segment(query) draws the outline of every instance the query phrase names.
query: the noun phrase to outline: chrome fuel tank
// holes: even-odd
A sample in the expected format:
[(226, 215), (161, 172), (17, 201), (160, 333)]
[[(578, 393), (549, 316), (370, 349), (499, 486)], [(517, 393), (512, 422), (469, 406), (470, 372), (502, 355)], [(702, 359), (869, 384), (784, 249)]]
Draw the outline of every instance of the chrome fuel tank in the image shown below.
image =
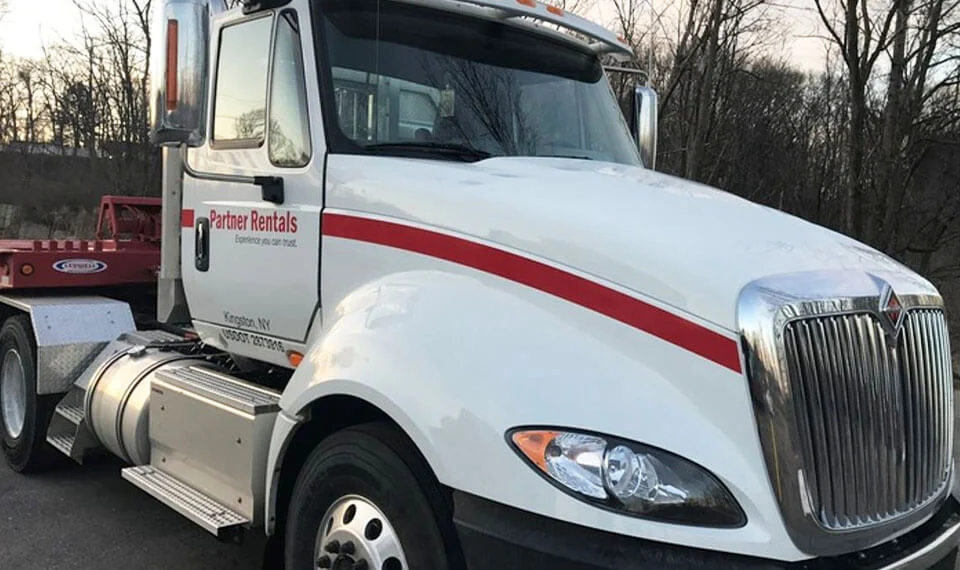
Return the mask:
[(204, 360), (176, 352), (164, 351), (154, 348), (132, 345), (126, 350), (122, 350), (111, 357), (100, 367), (88, 386), (85, 404), (88, 426), (98, 440), (110, 451), (131, 464), (142, 465), (150, 463), (149, 419), (150, 383), (159, 371), (194, 365), (207, 365)]

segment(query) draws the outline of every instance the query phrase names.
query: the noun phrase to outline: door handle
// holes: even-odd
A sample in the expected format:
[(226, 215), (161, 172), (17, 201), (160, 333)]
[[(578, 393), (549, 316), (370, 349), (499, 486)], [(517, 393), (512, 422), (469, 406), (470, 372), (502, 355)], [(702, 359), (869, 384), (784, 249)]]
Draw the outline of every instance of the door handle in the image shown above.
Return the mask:
[(209, 236), (210, 224), (208, 218), (200, 218), (196, 220), (195, 231), (195, 266), (198, 271), (205, 272), (209, 270)]

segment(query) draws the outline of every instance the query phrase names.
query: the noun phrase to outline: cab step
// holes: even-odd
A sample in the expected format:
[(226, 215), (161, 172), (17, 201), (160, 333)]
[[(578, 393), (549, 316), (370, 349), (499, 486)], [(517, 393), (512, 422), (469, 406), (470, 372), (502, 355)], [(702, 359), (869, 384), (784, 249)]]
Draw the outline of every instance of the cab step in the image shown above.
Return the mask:
[(74, 425), (79, 426), (84, 418), (84, 410), (82, 405), (65, 405), (62, 403), (56, 407), (56, 413)]
[(223, 541), (239, 541), (245, 528), (251, 521), (242, 515), (226, 507), (199, 491), (191, 487), (172, 476), (150, 465), (125, 468), (121, 470), (122, 477)]
[(48, 435), (47, 439), (47, 443), (65, 455), (72, 458), (73, 449), (75, 440), (75, 435), (68, 433), (56, 434)]
[(96, 440), (89, 431), (85, 424), (84, 401), (85, 391), (74, 385), (70, 390), (56, 406), (48, 428), (46, 439), (49, 445), (75, 461), (82, 464), (84, 458), (96, 450), (99, 446)]
[(157, 371), (151, 382), (149, 429), (151, 448), (150, 464), (216, 503), (225, 506), (251, 524), (248, 528), (264, 526), (266, 465), (274, 423), (279, 412), (281, 394), (227, 374), (199, 365)]
[(239, 380), (226, 374), (202, 367), (192, 366), (159, 371), (156, 376), (172, 385), (247, 414), (256, 415), (278, 411), (280, 398), (279, 393)]

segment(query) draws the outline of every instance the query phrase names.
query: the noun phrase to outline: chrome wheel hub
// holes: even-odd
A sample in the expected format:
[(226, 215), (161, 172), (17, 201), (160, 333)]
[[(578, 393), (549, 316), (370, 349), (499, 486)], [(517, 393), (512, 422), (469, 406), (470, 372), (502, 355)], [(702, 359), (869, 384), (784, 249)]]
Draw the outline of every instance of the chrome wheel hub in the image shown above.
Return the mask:
[(11, 437), (16, 438), (22, 433), (25, 421), (26, 411), (26, 380), (21, 357), (15, 349), (11, 348), (6, 353), (0, 366), (0, 405), (5, 429)]
[(344, 570), (409, 570), (399, 538), (390, 522), (379, 508), (369, 500), (356, 495), (348, 495), (334, 502), (324, 517), (315, 544), (315, 560), (317, 569)]

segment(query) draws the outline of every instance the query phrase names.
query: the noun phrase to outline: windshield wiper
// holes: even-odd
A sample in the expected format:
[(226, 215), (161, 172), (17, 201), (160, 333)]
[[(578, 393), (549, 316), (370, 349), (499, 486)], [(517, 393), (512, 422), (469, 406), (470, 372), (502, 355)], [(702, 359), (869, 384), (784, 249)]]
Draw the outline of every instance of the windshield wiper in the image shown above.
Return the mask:
[(561, 158), (581, 160), (594, 160), (594, 158), (588, 156), (580, 155), (551, 154), (546, 155), (537, 155), (535, 156), (546, 158)]
[(367, 150), (406, 151), (436, 154), (440, 156), (453, 158), (466, 161), (479, 161), (492, 157), (491, 153), (465, 145), (456, 143), (444, 143), (424, 141), (420, 142), (392, 142), (367, 145), (363, 147)]

